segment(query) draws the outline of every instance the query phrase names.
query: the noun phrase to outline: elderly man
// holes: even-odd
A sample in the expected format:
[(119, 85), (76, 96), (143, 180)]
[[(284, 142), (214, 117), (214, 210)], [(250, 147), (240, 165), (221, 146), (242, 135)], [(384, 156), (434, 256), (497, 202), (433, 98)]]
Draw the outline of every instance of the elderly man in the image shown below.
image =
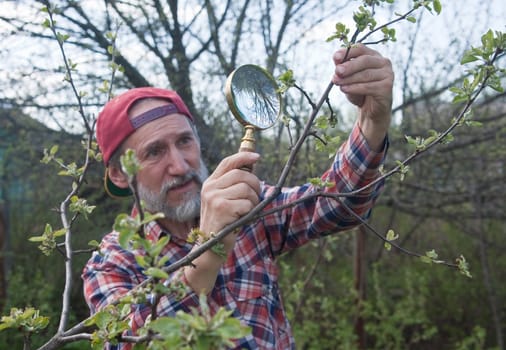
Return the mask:
[[(206, 236), (218, 231), (247, 213), (260, 201), (273, 193), (273, 187), (261, 182), (254, 173), (242, 170), (259, 160), (259, 153), (241, 152), (225, 158), (209, 176), (200, 154), (200, 144), (193, 117), (179, 96), (173, 91), (154, 88), (140, 88), (127, 91), (108, 102), (98, 117), (97, 138), (106, 167), (105, 187), (112, 195), (128, 195), (128, 181), (119, 164), (119, 157), (127, 149), (133, 149), (142, 167), (137, 176), (138, 190), (148, 212), (163, 212), (165, 218), (149, 223), (146, 228), (146, 237), (154, 242), (164, 235), (172, 237), (161, 254), (168, 257), (167, 265), (177, 261), (195, 248), (187, 239), (189, 232), (196, 228)], [(252, 334), (234, 341), (237, 349), (294, 349), (294, 339), (281, 302), (275, 258), (281, 254), (327, 234), (348, 229), (359, 223), (348, 210), (367, 218), (381, 187), (379, 183), (363, 191), (359, 196), (344, 199), (347, 209), (338, 201), (324, 197), (314, 198), (272, 213), (246, 225), (237, 233), (227, 235), (222, 241), (226, 257), (209, 250), (194, 260), (194, 267), (188, 267), (171, 275), (168, 280), (185, 283), (187, 292), (181, 299), (171, 294), (162, 296), (157, 306), (158, 315), (174, 315), (179, 309), (188, 312), (199, 305), (199, 293), (207, 293), (211, 311), (223, 306), (233, 311), (233, 316), (252, 328)], [(384, 158), (387, 146), (386, 136), (391, 116), (393, 74), (390, 61), (368, 47), (358, 46), (350, 49), (348, 61), (342, 62), (346, 50), (339, 50), (334, 55), (335, 73), (332, 80), (359, 110), (357, 121), (347, 140), (338, 150), (333, 164), (321, 178), (335, 184), (324, 190), (332, 193), (344, 193), (363, 187), (379, 177), (378, 169)], [(94, 253), (83, 271), (85, 297), (93, 313), (118, 299), (147, 278), (136, 262), (135, 256), (144, 252), (137, 250), (125, 250), (118, 244), (118, 232), (110, 232), (102, 241), (99, 253)], [(316, 190), (311, 184), (284, 188), (266, 210), (290, 203)], [(133, 335), (151, 313), (151, 305), (139, 304), (132, 308), (130, 324)], [(128, 348), (131, 344), (121, 343), (117, 348)]]

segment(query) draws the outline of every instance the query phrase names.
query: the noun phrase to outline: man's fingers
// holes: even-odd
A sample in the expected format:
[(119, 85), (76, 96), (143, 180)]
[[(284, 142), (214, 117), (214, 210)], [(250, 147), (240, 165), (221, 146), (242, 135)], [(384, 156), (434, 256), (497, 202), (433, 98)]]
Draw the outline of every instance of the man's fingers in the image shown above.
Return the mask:
[(382, 56), (377, 52), (363, 45), (359, 45), (349, 50), (346, 61), (342, 62), (346, 53), (346, 49), (342, 49), (336, 52), (333, 57), (336, 65), (333, 81), (336, 85), (343, 85), (359, 83), (365, 83), (386, 80), (392, 80), (393, 72), (390, 60)]
[(225, 202), (241, 199), (248, 200), (255, 206), (259, 201), (259, 187), (258, 180), (252, 179), (247, 179), (248, 175), (247, 172), (245, 178), (243, 178), (241, 182), (235, 182), (228, 184), (226, 180), (222, 181), (219, 183), (213, 184), (214, 186), (207, 191), (203, 191), (202, 195), (204, 200), (215, 203), (215, 207), (219, 209), (223, 207)]
[(252, 208), (259, 203), (260, 182), (256, 176), (249, 172), (237, 169), (233, 169), (219, 177), (212, 178), (208, 178), (204, 183), (201, 194), (201, 200), (202, 204), (201, 211), (201, 228), (207, 232), (217, 232), (226, 225), (231, 223), (251, 211)]
[(239, 152), (223, 159), (217, 167), (210, 177), (213, 178), (218, 178), (222, 176), (230, 171), (234, 169), (241, 169), (248, 166), (252, 167), (258, 160), (260, 156), (258, 153), (250, 152)]
[[(381, 56), (364, 55), (337, 65), (335, 69), (335, 77), (338, 81), (336, 82), (341, 82), (347, 79), (352, 79), (356, 82), (376, 81), (388, 78), (391, 76), (392, 69), (390, 60)], [(353, 80), (349, 80), (348, 83)]]
[(346, 57), (346, 61), (353, 59), (357, 57), (365, 55), (376, 56), (381, 56), (381, 54), (365, 45), (361, 44), (357, 44), (348, 49), (349, 48), (343, 48), (336, 51), (333, 56), (333, 59), (336, 65), (343, 63), (343, 61)]
[(341, 63), (346, 53), (346, 48), (336, 52), (333, 57), (336, 64), (335, 73), (332, 79), (333, 83), (340, 87), (341, 91), (345, 93), (349, 100), (358, 107), (362, 107), (366, 101), (366, 97), (377, 98), (382, 102), (385, 98), (389, 99), (393, 85), (394, 76), (392, 66), (390, 60), (382, 56), (377, 52), (363, 45), (352, 46), (347, 55), (347, 60)]

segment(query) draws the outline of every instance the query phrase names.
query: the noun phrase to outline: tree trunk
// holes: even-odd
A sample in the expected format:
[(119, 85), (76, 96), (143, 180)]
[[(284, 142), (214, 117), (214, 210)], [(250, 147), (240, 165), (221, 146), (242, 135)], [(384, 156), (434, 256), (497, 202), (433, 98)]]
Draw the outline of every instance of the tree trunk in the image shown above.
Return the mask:
[(364, 321), (362, 313), (363, 302), (365, 301), (366, 295), (366, 282), (365, 278), (366, 274), (365, 271), (366, 267), (365, 258), (365, 248), (366, 228), (362, 225), (358, 229), (355, 235), (354, 266), (354, 287), (357, 296), (356, 301), (356, 315), (354, 327), (355, 333), (357, 337), (357, 348), (361, 350), (366, 348)]
[(487, 248), (487, 240), (484, 227), (484, 222), (482, 218), (482, 210), (484, 198), (478, 190), (472, 186), (472, 202), (477, 215), (477, 218), (475, 226), (475, 230), (477, 234), (480, 261), (481, 269), (482, 267), (483, 281), (484, 285), (487, 292), (489, 305), (492, 316), (492, 321), (495, 329), (497, 345), (499, 349), (504, 349), (504, 343), (502, 331), (500, 311), (498, 305), (497, 295), (495, 291), (494, 283), (489, 264)]

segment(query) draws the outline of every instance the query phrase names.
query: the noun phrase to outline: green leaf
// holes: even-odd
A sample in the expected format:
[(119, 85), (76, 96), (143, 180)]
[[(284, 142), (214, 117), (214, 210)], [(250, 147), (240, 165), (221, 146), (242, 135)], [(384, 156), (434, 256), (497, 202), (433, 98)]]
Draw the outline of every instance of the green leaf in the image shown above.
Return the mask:
[(226, 258), (227, 256), (227, 255), (224, 244), (220, 242), (217, 243), (211, 247), (211, 251), (216, 254), (222, 258)]
[(117, 216), (113, 228), (115, 231), (119, 232), (119, 237), (118, 241), (123, 248), (127, 248), (131, 239), (132, 239), (137, 232), (140, 226), (137, 218), (133, 218), (127, 214), (123, 213)]
[(0, 320), (0, 331), (5, 329), (14, 328), (20, 331), (27, 333), (37, 333), (46, 328), (49, 323), (49, 318), (44, 316), (40, 316), (39, 311), (31, 307), (23, 309), (11, 308), (9, 316), (3, 316)]
[(161, 252), (166, 245), (169, 241), (170, 240), (169, 236), (164, 236), (158, 240), (151, 248), (148, 253), (150, 257), (155, 257), (159, 256)]
[(50, 150), (49, 153), (52, 157), (53, 156), (58, 152), (59, 148), (59, 146), (57, 145), (53, 145)]
[(53, 237), (60, 237), (65, 235), (66, 234), (66, 230), (63, 228), (53, 232)]
[(88, 242), (88, 245), (92, 247), (97, 248), (101, 245), (100, 244), (97, 240), (92, 240)]
[(155, 278), (162, 279), (168, 279), (169, 277), (169, 276), (166, 272), (161, 269), (152, 267), (151, 267), (146, 270), (146, 275), (151, 276)]
[(470, 272), (469, 271), (469, 266), (466, 260), (462, 254), (460, 257), (456, 259), (458, 266), (459, 271), (464, 275), (469, 278), (472, 278), (472, 276)]
[(428, 251), (426, 252), (426, 256), (432, 259), (436, 259), (438, 258), (438, 254), (436, 253), (434, 249), (430, 251)]
[(324, 183), (322, 179), (318, 177), (316, 177), (308, 179), (308, 182), (312, 185), (316, 187), (323, 187)]
[(397, 240), (399, 237), (399, 235), (395, 234), (394, 230), (391, 229), (387, 231), (386, 240), (389, 241), (384, 243), (384, 247), (389, 251), (390, 251), (392, 246), (391, 243), (388, 243), (391, 241)]
[(46, 18), (42, 23), (42, 27), (45, 28), (49, 28), (51, 27), (51, 23), (49, 19)]
[(145, 215), (144, 220), (139, 223), (142, 225), (143, 225), (156, 220), (164, 218), (165, 216), (163, 213), (159, 212), (154, 214), (149, 213), (145, 213)]
[(56, 38), (61, 45), (63, 43), (71, 36), (67, 34), (57, 33), (56, 36)]
[(293, 70), (287, 70), (277, 78), (277, 79), (279, 83), (278, 91), (279, 93), (283, 93), (287, 91), (287, 90), (295, 85), (296, 81), (294, 78)]
[(343, 42), (344, 44), (348, 44), (349, 41), (348, 36), (349, 32), (350, 34), (350, 29), (346, 27), (346, 25), (342, 23), (338, 22), (335, 26), (335, 32), (329, 37), (325, 40), (328, 42), (335, 40), (339, 40)]
[(160, 317), (150, 323), (148, 328), (165, 336), (172, 334), (178, 334), (179, 332), (179, 327), (178, 320), (174, 317)]
[(149, 264), (148, 264), (145, 256), (141, 255), (135, 255), (135, 259), (138, 265), (144, 268), (148, 267)]
[(479, 60), (479, 58), (475, 55), (469, 52), (465, 52), (463, 57), (462, 58), (460, 62), (460, 64), (464, 65), (465, 64)]
[(141, 168), (141, 166), (136, 156), (135, 151), (131, 149), (127, 149), (125, 153), (120, 157), (121, 167), (123, 172), (127, 174), (129, 178), (131, 178), (137, 174), (137, 173)]
[(453, 134), (449, 133), (448, 134), (444, 136), (441, 140), (441, 143), (444, 144), (448, 144), (454, 141), (454, 137)]
[(170, 256), (166, 255), (162, 256), (157, 262), (157, 266), (160, 267), (164, 267), (167, 262), (170, 258)]
[(488, 51), (492, 51), (493, 50), (495, 45), (494, 34), (492, 30), (490, 28), (481, 38), (482, 45), (484, 49)]
[(433, 5), (433, 7), (436, 13), (439, 15), (442, 9), (442, 6), (439, 0), (434, 0)]
[(451, 92), (455, 94), (462, 94), (463, 92), (464, 91), (460, 88), (456, 87), (452, 86), (454, 87), (450, 87), (449, 90)]
[(433, 263), (439, 264), (443, 262), (442, 260), (438, 260), (438, 255), (434, 249), (433, 250), (427, 251), (425, 255), (421, 257), (421, 260), (426, 263), (432, 264)]

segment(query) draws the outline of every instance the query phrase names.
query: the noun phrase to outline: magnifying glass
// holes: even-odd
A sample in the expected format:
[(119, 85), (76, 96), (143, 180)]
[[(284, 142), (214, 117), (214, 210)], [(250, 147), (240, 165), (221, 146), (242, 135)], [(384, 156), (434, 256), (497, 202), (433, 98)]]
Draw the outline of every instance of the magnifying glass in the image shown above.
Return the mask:
[(256, 140), (254, 134), (255, 130), (263, 130), (273, 126), (281, 114), (281, 98), (276, 81), (266, 70), (256, 65), (248, 64), (237, 68), (228, 76), (225, 87), (226, 98), (230, 109), (235, 118), (244, 126), (245, 132), (239, 150), (240, 152), (245, 151), (254, 152)]

